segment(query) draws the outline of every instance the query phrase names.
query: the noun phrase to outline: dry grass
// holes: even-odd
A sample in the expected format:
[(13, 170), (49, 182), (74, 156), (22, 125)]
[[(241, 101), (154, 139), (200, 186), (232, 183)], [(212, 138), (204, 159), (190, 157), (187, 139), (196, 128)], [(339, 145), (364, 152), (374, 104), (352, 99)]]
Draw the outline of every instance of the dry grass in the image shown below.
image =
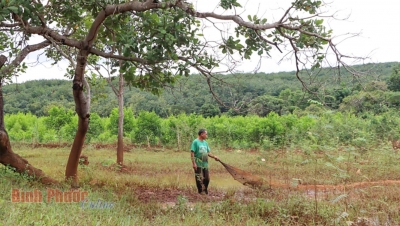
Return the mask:
[[(84, 154), (89, 157), (90, 165), (78, 168), (82, 189), (88, 191), (92, 200), (100, 199), (117, 204), (110, 210), (82, 209), (80, 204), (60, 204), (48, 203), (41, 205), (33, 203), (10, 203), (10, 192), (13, 187), (27, 190), (35, 188), (46, 190), (44, 186), (35, 182), (29, 182), (27, 178), (16, 175), (1, 167), (1, 186), (4, 188), (0, 194), (0, 205), (5, 206), (0, 211), (6, 218), (0, 224), (30, 223), (51, 224), (57, 222), (61, 225), (68, 224), (83, 225), (87, 224), (106, 225), (108, 221), (115, 225), (140, 225), (153, 224), (174, 225), (179, 224), (196, 225), (201, 222), (212, 225), (243, 225), (281, 224), (318, 225), (345, 225), (351, 221), (354, 225), (371, 224), (380, 225), (384, 224), (395, 225), (400, 224), (399, 191), (400, 169), (399, 158), (390, 147), (384, 147), (379, 150), (371, 150), (361, 153), (341, 150), (308, 154), (300, 150), (281, 150), (272, 152), (214, 151), (224, 162), (253, 174), (263, 177), (268, 184), (259, 190), (252, 190), (235, 181), (220, 163), (211, 160), (211, 173), (210, 196), (199, 196), (195, 191), (194, 177), (190, 162), (189, 152), (178, 152), (170, 150), (154, 150), (140, 149), (125, 153), (125, 162), (126, 168), (122, 170), (114, 164), (116, 156), (115, 150), (105, 149), (85, 149)], [(27, 159), (30, 163), (42, 169), (46, 174), (60, 181), (64, 179), (65, 166), (69, 153), (69, 148), (60, 148), (54, 149), (20, 147), (14, 151)], [(60, 190), (69, 189), (67, 183)]]

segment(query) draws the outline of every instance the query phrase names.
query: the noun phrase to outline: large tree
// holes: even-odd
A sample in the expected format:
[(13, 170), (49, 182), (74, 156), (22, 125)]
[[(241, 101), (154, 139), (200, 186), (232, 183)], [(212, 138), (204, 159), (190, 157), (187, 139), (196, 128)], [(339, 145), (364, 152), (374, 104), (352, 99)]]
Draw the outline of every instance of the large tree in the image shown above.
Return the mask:
[(55, 184), (59, 182), (49, 177), (42, 171), (33, 166), (26, 160), (17, 154), (13, 152), (5, 126), (4, 121), (4, 111), (3, 107), (4, 105), (2, 88), (3, 84), (7, 82), (12, 74), (18, 71), (21, 66), (22, 62), (29, 53), (42, 49), (49, 45), (48, 41), (32, 45), (27, 45), (20, 51), (13, 50), (9, 56), (14, 58), (12, 60), (3, 55), (0, 55), (0, 163), (9, 167), (10, 167), (17, 172), (31, 176), (39, 180), (45, 184)]
[[(341, 55), (331, 37), (331, 31), (325, 28), (323, 18), (328, 16), (322, 12), (323, 2), (316, 0), (294, 0), (275, 21), (270, 22), (255, 15), (244, 17), (234, 12), (241, 7), (239, 0), (221, 0), (219, 5), (226, 13), (196, 11), (192, 3), (181, 0), (165, 0), (161, 2), (153, 0), (138, 1), (116, 0), (59, 1), (47, 0), (45, 6), (37, 0), (28, 1), (16, 0), (4, 3), (13, 11), (9, 23), (1, 22), (3, 27), (11, 28), (25, 36), (40, 35), (55, 45), (62, 46), (63, 50), (76, 50), (76, 63), (73, 73), (73, 92), (77, 114), (79, 118), (77, 132), (71, 150), (66, 169), (66, 179), (72, 179), (72, 186), (78, 186), (77, 168), (89, 123), (90, 115), (90, 101), (89, 88), (86, 81), (87, 65), (94, 62), (105, 63), (105, 59), (113, 59), (122, 64), (116, 67), (116, 73), (125, 75), (125, 81), (131, 85), (158, 94), (165, 85), (173, 83), (182, 76), (189, 76), (192, 68), (203, 75), (211, 93), (214, 95), (212, 83), (215, 70), (232, 70), (236, 62), (250, 59), (253, 55), (268, 56), (273, 53), (272, 49), (276, 49), (293, 58), (299, 80), (306, 86), (299, 74), (300, 70), (306, 67), (320, 68), (327, 52), (333, 53), (338, 65), (343, 64), (342, 59), (346, 56)], [(202, 27), (211, 25), (222, 34), (220, 40), (209, 40), (208, 34), (204, 36)], [(234, 35), (228, 35), (218, 26), (218, 22), (230, 22), (235, 24)], [(215, 94), (216, 100), (223, 104)], [(207, 1), (198, 4), (209, 4)], [(229, 63), (225, 66), (226, 58)]]
[[(15, 170), (16, 172), (23, 173), (36, 178), (45, 184), (58, 183), (57, 181), (49, 177), (39, 169), (33, 166), (26, 160), (17, 154), (13, 152), (5, 126), (4, 121), (3, 97), (2, 88), (4, 84), (11, 82), (11, 78), (18, 75), (19, 73), (24, 72), (27, 67), (24, 62), (25, 58), (31, 53), (45, 49), (52, 43), (47, 40), (35, 42), (35, 44), (28, 43), (30, 36), (29, 34), (21, 34), (19, 29), (26, 20), (17, 21), (17, 16), (15, 13), (19, 12), (20, 8), (24, 8), (23, 3), (19, 9), (20, 1), (2, 1), (0, 4), (1, 9), (0, 14), (0, 25), (2, 29), (0, 31), (0, 99), (0, 163)], [(28, 11), (26, 11), (21, 13), (26, 15)], [(30, 3), (22, 2), (26, 5)]]

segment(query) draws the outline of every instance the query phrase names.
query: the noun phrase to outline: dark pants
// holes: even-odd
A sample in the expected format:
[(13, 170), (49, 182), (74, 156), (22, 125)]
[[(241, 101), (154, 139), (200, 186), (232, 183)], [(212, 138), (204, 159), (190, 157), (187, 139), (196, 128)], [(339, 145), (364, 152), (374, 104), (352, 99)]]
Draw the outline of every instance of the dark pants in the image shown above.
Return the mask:
[(197, 168), (195, 171), (195, 175), (196, 185), (199, 193), (202, 193), (200, 192), (205, 191), (206, 194), (208, 194), (208, 190), (207, 190), (209, 183), (210, 179), (209, 174), (209, 170), (206, 168), (197, 167)]

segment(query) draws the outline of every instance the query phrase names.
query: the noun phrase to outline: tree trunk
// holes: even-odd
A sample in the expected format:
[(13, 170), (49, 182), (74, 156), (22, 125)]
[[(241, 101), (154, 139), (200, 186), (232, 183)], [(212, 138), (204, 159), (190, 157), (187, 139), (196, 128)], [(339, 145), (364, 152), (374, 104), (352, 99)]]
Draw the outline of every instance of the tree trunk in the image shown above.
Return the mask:
[(2, 128), (0, 131), (0, 163), (4, 165), (9, 166), (15, 169), (15, 171), (22, 174), (25, 173), (28, 175), (33, 177), (41, 182), (41, 183), (49, 185), (50, 184), (58, 184), (59, 182), (45, 175), (45, 173), (41, 170), (36, 168), (29, 164), (29, 162), (12, 151), (12, 150), (7, 132)]
[(145, 11), (158, 6), (151, 1), (142, 2), (136, 1), (118, 5), (107, 5), (103, 10), (98, 13), (91, 26), (84, 40), (79, 43), (79, 52), (77, 56), (75, 71), (75, 75), (73, 81), (73, 93), (75, 104), (77, 114), (79, 118), (77, 132), (71, 150), (66, 168), (66, 180), (72, 180), (72, 187), (78, 187), (78, 176), (77, 169), (79, 164), (79, 160), (88, 128), (90, 115), (90, 95), (86, 96), (83, 89), (84, 85), (87, 85), (85, 78), (85, 69), (87, 65), (87, 60), (91, 51), (93, 51), (92, 46), (98, 34), (99, 29), (107, 17), (116, 13), (122, 13), (133, 10), (140, 11)]
[(119, 109), (118, 128), (118, 134), (117, 153), (117, 164), (121, 166), (123, 166), (123, 153), (124, 149), (123, 136), (124, 112), (124, 99), (123, 93), (124, 79), (122, 74), (119, 75), (119, 80), (118, 99)]
[(90, 96), (86, 96), (84, 92), (84, 85), (89, 91), (89, 87), (86, 81), (84, 76), (85, 70), (87, 63), (87, 58), (89, 54), (89, 42), (82, 41), (83, 49), (79, 51), (77, 59), (77, 63), (75, 71), (75, 75), (73, 81), (73, 93), (75, 104), (75, 109), (77, 113), (78, 117), (78, 125), (77, 132), (72, 145), (65, 172), (66, 180), (71, 180), (71, 186), (75, 188), (79, 187), (78, 180), (78, 171), (79, 159), (81, 155), (84, 143), (88, 129), (90, 116), (89, 112), (90, 108)]
[[(0, 163), (6, 166), (13, 167), (16, 172), (21, 173), (25, 173), (28, 175), (33, 177), (39, 181), (44, 184), (57, 184), (59, 182), (45, 175), (41, 170), (34, 167), (28, 163), (28, 161), (13, 152), (11, 146), (8, 134), (5, 128), (4, 121), (4, 106), (2, 89), (2, 85), (3, 81), (0, 81)], [(0, 67), (1, 69), (7, 60), (7, 59), (4, 55), (0, 55)]]
[(181, 141), (179, 129), (177, 129), (177, 137), (178, 151), (182, 150), (181, 149)]
[(79, 118), (78, 123), (78, 128), (71, 150), (67, 164), (66, 169), (66, 174), (65, 172), (66, 178), (67, 180), (71, 180), (71, 186), (75, 188), (79, 187), (78, 178), (78, 171), (77, 173), (79, 163), (79, 159), (81, 155), (84, 143), (86, 137), (86, 133), (88, 129), (89, 121), (89, 116), (86, 118)]

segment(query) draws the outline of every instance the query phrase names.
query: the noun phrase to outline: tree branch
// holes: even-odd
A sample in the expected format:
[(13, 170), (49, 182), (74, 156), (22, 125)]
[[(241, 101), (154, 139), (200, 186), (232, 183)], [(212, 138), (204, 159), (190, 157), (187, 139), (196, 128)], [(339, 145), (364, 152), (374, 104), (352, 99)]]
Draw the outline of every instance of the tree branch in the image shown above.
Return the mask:
[(18, 27), (22, 25), (22, 23), (20, 22), (11, 24), (3, 22), (0, 22), (0, 27), (4, 27), (9, 28)]
[(324, 37), (318, 34), (311, 32), (306, 31), (301, 29), (301, 26), (296, 26), (298, 27), (288, 25), (286, 24), (282, 24), (278, 27), (282, 27), (289, 30), (295, 30), (303, 34), (305, 34), (311, 36), (316, 37), (322, 40), (329, 41), (327, 42), (331, 41), (331, 38)]
[(15, 68), (24, 60), (29, 53), (42, 49), (46, 47), (52, 43), (46, 40), (40, 43), (32, 45), (28, 45), (23, 49), (22, 49), (12, 62), (6, 67), (5, 67), (0, 70), (0, 74), (2, 81), (5, 77), (4, 75), (10, 74), (9, 73)]

